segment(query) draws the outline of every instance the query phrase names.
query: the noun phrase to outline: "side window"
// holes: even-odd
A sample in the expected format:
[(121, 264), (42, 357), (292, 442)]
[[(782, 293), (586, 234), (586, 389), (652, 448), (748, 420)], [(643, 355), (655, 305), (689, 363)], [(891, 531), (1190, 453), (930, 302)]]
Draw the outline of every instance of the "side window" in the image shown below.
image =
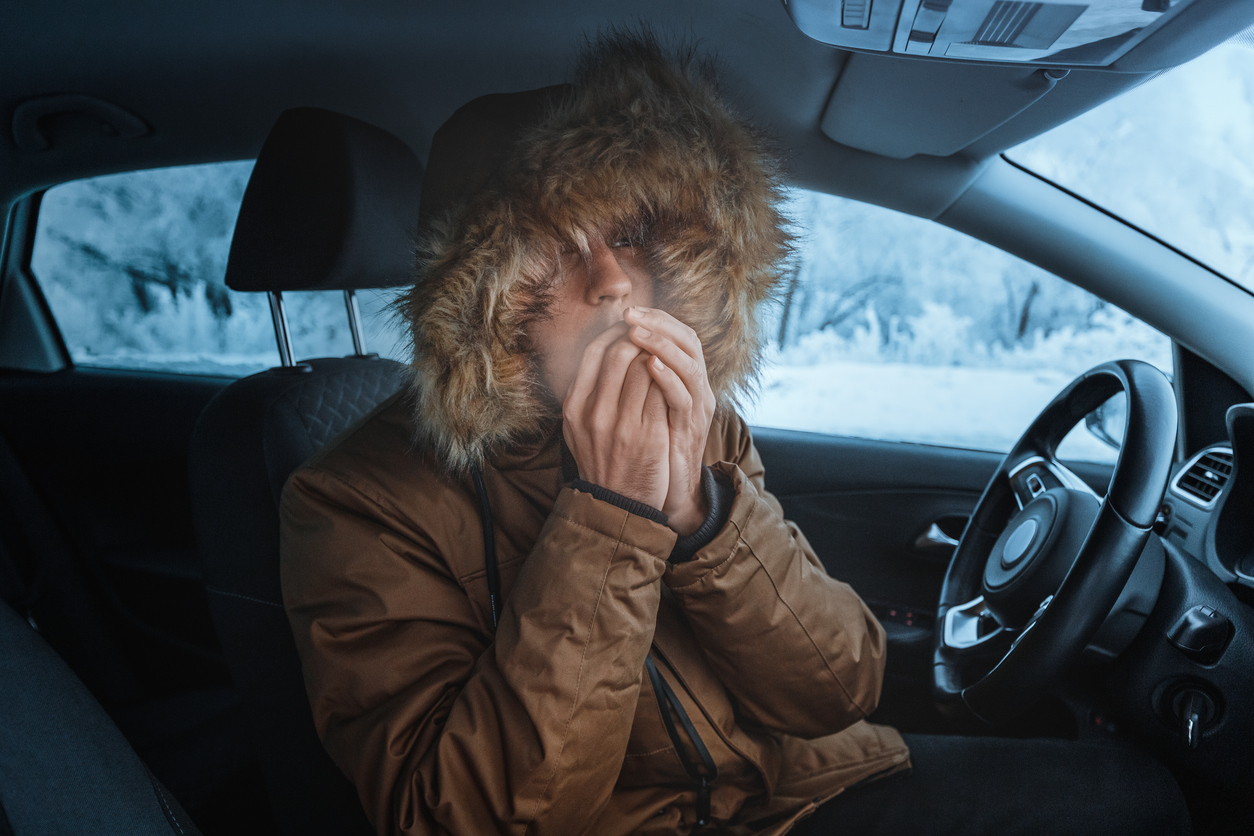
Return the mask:
[[(232, 376), (243, 376), (279, 363), (268, 300), (264, 294), (231, 292), (223, 283), (232, 232), (253, 163), (245, 161), (138, 171), (71, 182), (47, 190), (41, 201), (30, 267), (40, 285), (76, 365)], [(309, 292), (284, 294), (296, 357), (341, 356), (353, 352), (342, 294)], [(371, 292), (360, 296), (369, 349), (394, 356), (400, 349), (383, 306), (387, 297)]]
[[(766, 309), (765, 331), (770, 343), (759, 394), (745, 416), (751, 424), (885, 440), (917, 442), (1006, 452), (1040, 410), (1074, 377), (1102, 361), (1129, 357), (1145, 360), (1171, 374), (1171, 343), (1167, 337), (1095, 296), (1001, 250), (930, 221), (830, 195), (796, 191), (791, 206), (799, 237), (797, 254), (778, 305)], [(1080, 426), (1065, 440), (1058, 453), (1065, 458), (1113, 462), (1116, 451)]]

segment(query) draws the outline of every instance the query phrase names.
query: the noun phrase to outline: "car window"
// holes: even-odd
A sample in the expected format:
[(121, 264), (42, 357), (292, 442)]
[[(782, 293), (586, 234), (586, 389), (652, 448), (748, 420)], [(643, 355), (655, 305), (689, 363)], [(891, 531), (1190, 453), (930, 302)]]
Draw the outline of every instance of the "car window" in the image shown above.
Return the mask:
[(1187, 64), (1157, 76), (1142, 85), (1006, 152), (1008, 158), (1108, 209), (1254, 291), (1254, 116), (1254, 32), (1253, 28)]
[(412, 359), (410, 332), (404, 318), (397, 315), (393, 307), (396, 298), (408, 288), (395, 288), (357, 291), (363, 334), (368, 352), (376, 353), (385, 358), (407, 363)]
[[(246, 161), (147, 170), (74, 181), (49, 189), (41, 200), (30, 267), (40, 286), (76, 365), (241, 376), (279, 364), (268, 299), (265, 294), (232, 292), (223, 282), (232, 233), (252, 165)], [(284, 293), (295, 357), (340, 356), (353, 352), (342, 292)], [(382, 331), (379, 294), (361, 294), (367, 335)]]
[[(795, 190), (789, 205), (798, 235), (797, 250), (778, 302), (764, 310), (764, 326), (769, 345), (758, 397), (746, 407), (746, 419), (754, 425), (896, 441), (908, 441), (1007, 452), (1038, 412), (1076, 375), (1106, 360), (1137, 357), (1171, 373), (1170, 339), (1099, 298), (1001, 250), (930, 221), (830, 195)], [(1113, 462), (1115, 451), (1079, 426), (1058, 451), (1065, 458)]]

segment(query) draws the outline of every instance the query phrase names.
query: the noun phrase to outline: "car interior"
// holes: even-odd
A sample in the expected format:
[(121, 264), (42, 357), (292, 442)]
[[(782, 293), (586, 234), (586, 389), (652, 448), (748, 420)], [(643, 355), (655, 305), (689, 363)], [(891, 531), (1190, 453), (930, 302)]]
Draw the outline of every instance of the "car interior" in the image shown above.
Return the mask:
[[(884, 690), (873, 720), (920, 733), (1123, 739), (1162, 761), (1182, 784), (1198, 833), (1254, 833), (1254, 469), (1241, 465), (1254, 451), (1254, 290), (1002, 153), (1201, 55), (1254, 25), (1251, 0), (1132, 1), (1136, 26), (1074, 33), (1085, 6), (978, 0), (768, 0), (414, 4), (397, 2), (280, 4), (14, 3), (0, 9), (0, 118), (7, 120), (0, 155), (0, 687), (0, 833), (372, 833), (352, 786), (319, 745), (278, 583), (278, 498), (291, 471), (405, 384), (406, 365), (373, 352), (362, 336), (355, 294), (409, 284), (423, 175), (434, 131), (473, 97), (565, 82), (586, 39), (613, 27), (642, 28), (714, 56), (725, 95), (779, 148), (788, 185), (907, 213), (978, 239), (1061, 277), (1171, 337), (1171, 379), (1142, 363), (1116, 357), (1067, 385), (1007, 452), (755, 426), (770, 488), (836, 577), (854, 587), (885, 625), (889, 647)], [(223, 281), (231, 291), (265, 299), (278, 365), (244, 377), (77, 364), (31, 263), (44, 195), (58, 185), (114, 173), (255, 159), (235, 221)], [(291, 296), (311, 290), (341, 294), (353, 345), (347, 356), (298, 356)], [(1112, 463), (1060, 459), (1057, 445), (1078, 424), (1101, 428), (1102, 405), (1123, 392), (1127, 422)], [(989, 20), (1013, 6), (1038, 7), (1008, 35), (988, 33)], [(1028, 525), (1059, 532), (1043, 550), (1015, 544)], [(1093, 3), (1116, 18), (1125, 3)]]

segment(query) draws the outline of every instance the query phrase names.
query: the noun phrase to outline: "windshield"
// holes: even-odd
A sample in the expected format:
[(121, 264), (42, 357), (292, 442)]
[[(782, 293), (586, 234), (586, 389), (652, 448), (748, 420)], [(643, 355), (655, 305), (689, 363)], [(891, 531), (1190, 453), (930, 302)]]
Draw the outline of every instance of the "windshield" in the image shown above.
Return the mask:
[(1254, 291), (1254, 28), (1187, 64), (1162, 74), (1095, 109), (1007, 152), (1005, 156), (1116, 214), (1244, 286)]

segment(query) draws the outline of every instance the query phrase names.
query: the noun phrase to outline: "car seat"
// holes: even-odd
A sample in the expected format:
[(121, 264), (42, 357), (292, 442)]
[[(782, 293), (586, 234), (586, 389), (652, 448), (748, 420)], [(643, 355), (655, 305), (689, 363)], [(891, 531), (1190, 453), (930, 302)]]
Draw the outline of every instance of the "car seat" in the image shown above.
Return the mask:
[[(205, 407), (192, 436), (189, 467), (197, 547), (215, 629), (246, 711), (274, 817), (281, 833), (306, 835), (372, 833), (353, 787), (323, 750), (315, 732), (298, 656), (282, 602), (279, 571), (279, 499), (288, 475), (315, 452), (403, 386), (409, 367), (362, 352), (352, 290), (409, 284), (423, 168), (411, 150), (396, 137), (372, 125), (324, 110), (304, 108), (283, 112), (262, 147), (243, 199), (228, 260), (226, 284), (234, 290), (269, 292), (283, 365), (230, 384)], [(357, 352), (356, 356), (292, 362), (281, 293), (299, 290), (344, 290)]]
[(6, 604), (0, 603), (0, 716), (5, 720), (0, 725), (0, 833), (9, 836), (39, 836), (72, 832), (115, 836), (199, 836), (199, 831), (181, 807), (140, 760), (116, 726), (77, 677), (28, 622)]

